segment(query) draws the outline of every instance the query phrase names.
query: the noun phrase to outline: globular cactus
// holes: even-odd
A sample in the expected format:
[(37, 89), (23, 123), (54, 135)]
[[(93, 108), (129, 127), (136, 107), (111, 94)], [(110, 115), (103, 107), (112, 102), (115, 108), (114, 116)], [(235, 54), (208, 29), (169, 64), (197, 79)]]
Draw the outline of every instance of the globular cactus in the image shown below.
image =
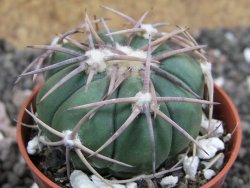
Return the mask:
[[(66, 145), (66, 155), (68, 170), (70, 159), (76, 169), (88, 170), (96, 174), (109, 174), (121, 178), (130, 178), (139, 174), (151, 174), (156, 172), (159, 167), (171, 157), (175, 156), (186, 148), (191, 141), (198, 147), (200, 147), (195, 140), (200, 130), (203, 104), (208, 105), (211, 117), (212, 107), (212, 86), (211, 75), (207, 68), (208, 64), (202, 50), (204, 46), (198, 45), (188, 33), (186, 28), (177, 27), (174, 31), (162, 32), (158, 31), (157, 27), (166, 25), (164, 23), (148, 24), (142, 23), (148, 12), (147, 12), (137, 21), (122, 13), (106, 7), (105, 8), (128, 20), (133, 27), (124, 30), (110, 32), (105, 19), (101, 18), (93, 21), (86, 15), (84, 24), (59, 36), (49, 45), (40, 45), (31, 47), (47, 50), (39, 57), (22, 73), (21, 77), (47, 71), (45, 75), (46, 80), (37, 96), (36, 102), (37, 117), (31, 111), (27, 111), (41, 127), (42, 133), (48, 140), (42, 140), (44, 144), (55, 146)], [(87, 42), (82, 43), (72, 38), (72, 34), (86, 32)], [(208, 87), (209, 100), (203, 100), (205, 83)], [(104, 29), (100, 32), (94, 30), (94, 24), (102, 25)], [(28, 72), (35, 64), (39, 65), (37, 69)], [(46, 61), (49, 65), (41, 68), (42, 63)]]

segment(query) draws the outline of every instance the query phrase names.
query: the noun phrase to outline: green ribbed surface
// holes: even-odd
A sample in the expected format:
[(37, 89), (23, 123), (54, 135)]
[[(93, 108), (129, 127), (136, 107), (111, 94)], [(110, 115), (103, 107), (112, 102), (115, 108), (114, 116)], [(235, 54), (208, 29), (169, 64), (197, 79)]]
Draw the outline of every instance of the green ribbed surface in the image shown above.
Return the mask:
[[(60, 131), (71, 130), (76, 124), (91, 108), (74, 111), (67, 111), (68, 108), (97, 101), (101, 101), (107, 91), (110, 78), (106, 73), (97, 73), (86, 91), (85, 86), (87, 75), (84, 73), (80, 73), (68, 81), (42, 102), (37, 105), (38, 116), (52, 127)], [(152, 155), (148, 128), (145, 115), (141, 113), (131, 124), (127, 130), (113, 143), (100, 153), (136, 167), (133, 168), (126, 168), (119, 165), (108, 163), (98, 159), (92, 158), (89, 160), (94, 167), (101, 172), (105, 172), (124, 177), (129, 177), (138, 174), (152, 172)], [(132, 112), (132, 105), (124, 103), (102, 107), (93, 117), (93, 118), (83, 125), (79, 133), (80, 138), (83, 144), (93, 150), (97, 150), (126, 120)], [(161, 62), (160, 68), (181, 80), (200, 96), (203, 96), (204, 80), (199, 63), (187, 55), (177, 55)], [(153, 121), (154, 132), (156, 143), (156, 151), (157, 157), (156, 166), (159, 167), (170, 155), (172, 156), (186, 148), (189, 142), (186, 138), (168, 124), (160, 117), (156, 117)], [(160, 110), (170, 117), (190, 134), (196, 138), (199, 131), (202, 111), (201, 105), (188, 103), (173, 103), (161, 103)], [(168, 80), (151, 72), (151, 79), (155, 87), (158, 96), (193, 97), (190, 93), (172, 83)], [(128, 77), (110, 98), (133, 97), (138, 92), (142, 90), (143, 82), (141, 78), (137, 77)], [(50, 72), (47, 80), (38, 95), (37, 101), (57, 82), (64, 76), (75, 68), (76, 64), (71, 66)], [(135, 49), (139, 48), (147, 44), (146, 40), (140, 37), (136, 37), (131, 43), (131, 47)], [(61, 53), (56, 53), (51, 60), (51, 64), (71, 57)], [(170, 49), (165, 43), (157, 49), (153, 54), (159, 54)], [(83, 165), (77, 157), (73, 154), (73, 162), (76, 167), (84, 169)], [(55, 140), (58, 139), (45, 132), (50, 139)], [(124, 37), (118, 37), (120, 43), (124, 43)], [(71, 45), (67, 47), (72, 49)]]

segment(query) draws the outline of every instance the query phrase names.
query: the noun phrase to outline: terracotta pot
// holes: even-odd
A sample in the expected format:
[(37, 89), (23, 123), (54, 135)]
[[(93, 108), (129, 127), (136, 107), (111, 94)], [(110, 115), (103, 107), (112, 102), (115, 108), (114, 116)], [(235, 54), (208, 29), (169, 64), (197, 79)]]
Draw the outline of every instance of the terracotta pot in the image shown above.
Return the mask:
[[(237, 157), (240, 148), (242, 136), (242, 132), (241, 127), (240, 120), (239, 116), (235, 107), (227, 95), (223, 90), (218, 87), (215, 87), (215, 101), (221, 104), (215, 106), (215, 113), (216, 117), (224, 122), (225, 128), (228, 132), (232, 132), (235, 128), (236, 125), (238, 127), (232, 136), (227, 153), (225, 153), (227, 162), (221, 171), (212, 179), (207, 183), (202, 186), (202, 188), (217, 188), (221, 187), (223, 183), (228, 172), (232, 166)], [(46, 177), (43, 173), (41, 173), (31, 160), (26, 150), (26, 146), (29, 138), (30, 129), (24, 126), (22, 126), (20, 122), (31, 122), (32, 120), (30, 116), (28, 116), (24, 109), (28, 107), (39, 90), (38, 86), (34, 91), (32, 95), (27, 99), (21, 110), (19, 114), (17, 126), (17, 137), (19, 149), (23, 157), (31, 170), (33, 176), (36, 183), (38, 184), (39, 188), (59, 188), (59, 186)]]

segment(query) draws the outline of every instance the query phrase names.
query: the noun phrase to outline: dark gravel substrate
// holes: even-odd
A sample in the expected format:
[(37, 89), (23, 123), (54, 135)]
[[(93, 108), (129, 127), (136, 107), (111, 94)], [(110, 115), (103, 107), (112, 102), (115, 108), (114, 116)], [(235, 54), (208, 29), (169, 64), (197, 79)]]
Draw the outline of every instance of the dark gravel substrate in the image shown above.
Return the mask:
[[(250, 188), (250, 114), (250, 62), (247, 62), (244, 57), (243, 53), (246, 48), (250, 48), (250, 28), (237, 28), (233, 29), (226, 29), (204, 30), (195, 32), (195, 36), (200, 44), (208, 44), (208, 57), (214, 64), (213, 69), (214, 77), (219, 79), (224, 89), (231, 97), (239, 111), (241, 117), (243, 129), (243, 141), (239, 156), (231, 171), (230, 171), (223, 187), (226, 188)], [(33, 58), (38, 54), (30, 49), (18, 50), (14, 48), (3, 39), (0, 39), (0, 101), (5, 103), (10, 118), (15, 119), (17, 115), (17, 110), (13, 103), (13, 94), (15, 90), (32, 88), (31, 79), (25, 79), (18, 85), (13, 88), (13, 83), (16, 77)], [(11, 152), (11, 156), (8, 161), (0, 161), (0, 187), (7, 188), (28, 188), (32, 183), (31, 178), (26, 166), (23, 163), (19, 156), (17, 147), (13, 142), (12, 147), (8, 148)]]

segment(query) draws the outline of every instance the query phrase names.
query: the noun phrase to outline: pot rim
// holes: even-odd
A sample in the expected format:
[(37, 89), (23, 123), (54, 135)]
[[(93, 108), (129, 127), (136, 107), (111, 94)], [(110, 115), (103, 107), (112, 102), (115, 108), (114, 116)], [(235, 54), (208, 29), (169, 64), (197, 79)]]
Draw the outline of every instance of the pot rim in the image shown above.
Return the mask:
[[(224, 166), (215, 177), (214, 177), (201, 187), (202, 188), (207, 188), (211, 187), (215, 185), (219, 182), (221, 181), (223, 182), (228, 172), (234, 163), (236, 159), (240, 149), (242, 137), (242, 131), (239, 114), (238, 113), (235, 106), (227, 94), (219, 87), (215, 85), (215, 91), (217, 92), (223, 97), (230, 107), (233, 114), (236, 122), (237, 122), (237, 127), (235, 133), (231, 136), (235, 137), (236, 142), (235, 143), (232, 149), (232, 151), (227, 162)], [(46, 182), (48, 186), (55, 188), (60, 188), (60, 186), (59, 186), (42, 173), (35, 165), (30, 158), (27, 152), (21, 132), (22, 132), (22, 127), (23, 127), (21, 123), (23, 119), (25, 112), (25, 108), (30, 104), (32, 100), (38, 92), (42, 85), (38, 85), (34, 90), (31, 95), (25, 102), (20, 110), (18, 117), (17, 126), (17, 140), (19, 149), (24, 159), (31, 170), (33, 174), (40, 178), (43, 182)]]

